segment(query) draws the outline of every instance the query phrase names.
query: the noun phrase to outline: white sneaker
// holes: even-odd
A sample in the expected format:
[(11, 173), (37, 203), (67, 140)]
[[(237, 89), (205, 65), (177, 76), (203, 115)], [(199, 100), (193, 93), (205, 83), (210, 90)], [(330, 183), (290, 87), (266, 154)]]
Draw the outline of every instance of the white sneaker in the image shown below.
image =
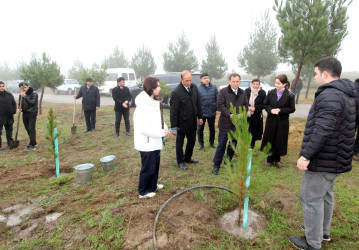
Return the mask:
[(159, 190), (165, 187), (164, 186), (163, 184), (157, 184), (157, 189), (155, 190)]
[(152, 192), (150, 193), (149, 193), (145, 195), (139, 195), (139, 197), (140, 199), (145, 198), (151, 198), (155, 196), (157, 194), (153, 192)]

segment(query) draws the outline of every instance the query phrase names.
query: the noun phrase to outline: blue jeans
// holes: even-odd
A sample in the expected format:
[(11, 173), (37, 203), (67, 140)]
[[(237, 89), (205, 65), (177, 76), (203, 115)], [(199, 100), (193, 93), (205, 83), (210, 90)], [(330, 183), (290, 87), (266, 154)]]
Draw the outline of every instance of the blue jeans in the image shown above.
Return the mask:
[(323, 235), (330, 235), (331, 220), (334, 206), (334, 197), (333, 190), (335, 182), (335, 178), (340, 174), (321, 172), (313, 172), (308, 170), (304, 172), (300, 192), (300, 197), (304, 217), (305, 235), (308, 243), (311, 247), (320, 248), (322, 243)]
[(160, 160), (160, 150), (154, 150), (156, 151), (143, 152), (145, 151), (140, 151), (141, 157), (141, 165), (142, 163), (139, 180), (138, 191), (140, 195), (145, 195), (149, 193), (154, 192), (157, 188), (157, 184), (159, 172)]
[[(218, 144), (215, 155), (213, 160), (214, 164), (214, 168), (220, 168), (220, 164), (222, 163), (224, 156), (228, 139), (228, 132), (221, 130), (219, 130), (218, 139)], [(229, 142), (227, 149), (227, 156), (231, 161), (234, 154), (234, 151)], [(237, 142), (238, 141), (234, 140), (231, 142), (235, 144), (233, 145), (237, 145)]]

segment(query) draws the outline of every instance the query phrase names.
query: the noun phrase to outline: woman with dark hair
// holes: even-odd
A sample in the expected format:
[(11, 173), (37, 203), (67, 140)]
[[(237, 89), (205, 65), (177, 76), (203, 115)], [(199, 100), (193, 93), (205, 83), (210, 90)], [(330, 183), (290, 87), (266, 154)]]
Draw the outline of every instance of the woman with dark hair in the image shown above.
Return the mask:
[(280, 160), (280, 156), (285, 156), (287, 153), (288, 138), (289, 130), (289, 115), (295, 111), (295, 103), (294, 94), (287, 90), (287, 86), (289, 86), (289, 82), (287, 77), (285, 74), (281, 74), (276, 77), (275, 82), (275, 89), (269, 91), (267, 96), (264, 102), (266, 112), (268, 113), (261, 148), (262, 150), (269, 142), (271, 145), (271, 155), (267, 157), (267, 162), (266, 166), (270, 166), (274, 165), (278, 168), (282, 167)]
[(134, 148), (140, 152), (141, 158), (141, 168), (138, 188), (139, 198), (150, 198), (155, 196), (154, 190), (163, 188), (163, 184), (157, 184), (160, 164), (160, 154), (163, 144), (162, 138), (169, 135), (169, 131), (167, 126), (164, 122), (160, 107), (161, 103), (156, 99), (160, 92), (160, 86), (159, 79), (152, 77), (146, 77), (143, 84), (143, 90), (135, 99), (136, 108), (133, 115), (134, 125)]
[(248, 111), (248, 115), (249, 129), (252, 135), (251, 148), (254, 148), (256, 140), (261, 140), (263, 132), (263, 118), (262, 111), (264, 108), (264, 101), (266, 97), (266, 92), (260, 88), (260, 78), (254, 78), (251, 83), (251, 86), (245, 90), (249, 101)]

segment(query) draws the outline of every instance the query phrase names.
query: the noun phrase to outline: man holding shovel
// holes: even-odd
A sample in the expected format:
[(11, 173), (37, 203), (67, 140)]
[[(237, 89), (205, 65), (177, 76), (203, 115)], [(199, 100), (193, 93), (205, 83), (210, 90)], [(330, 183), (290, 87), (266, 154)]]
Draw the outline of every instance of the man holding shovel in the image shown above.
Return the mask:
[(19, 102), (19, 106), (18, 113), (23, 112), (23, 123), (26, 130), (29, 136), (30, 142), (24, 149), (25, 151), (29, 151), (33, 150), (37, 147), (36, 136), (36, 122), (38, 110), (38, 97), (37, 93), (32, 89), (34, 88), (29, 87), (27, 83), (23, 82), (22, 81), (19, 85), (20, 91), (20, 99), (22, 98), (21, 108)]
[(10, 146), (10, 144), (13, 140), (12, 135), (13, 130), (14, 116), (13, 116), (16, 112), (16, 103), (14, 98), (12, 94), (6, 91), (5, 90), (5, 83), (1, 81), (0, 82), (0, 151), (4, 150), (2, 146), (2, 142), (1, 138), (3, 127), (4, 126), (5, 128), (7, 141), (7, 145)]

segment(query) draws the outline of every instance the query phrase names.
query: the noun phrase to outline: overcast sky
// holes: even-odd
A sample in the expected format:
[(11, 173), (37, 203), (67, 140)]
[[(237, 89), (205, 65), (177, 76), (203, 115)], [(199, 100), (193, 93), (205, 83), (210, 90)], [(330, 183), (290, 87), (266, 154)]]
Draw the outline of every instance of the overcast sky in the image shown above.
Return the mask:
[[(40, 56), (42, 52), (46, 52), (60, 67), (65, 76), (77, 58), (89, 67), (94, 63), (101, 63), (104, 57), (108, 57), (113, 51), (116, 46), (124, 50), (129, 60), (132, 56), (143, 44), (151, 49), (157, 64), (157, 73), (163, 72), (162, 64), (163, 60), (162, 53), (167, 50), (168, 43), (177, 41), (180, 34), (184, 32), (191, 45), (199, 62), (206, 57), (205, 45), (214, 33), (220, 48), (228, 64), (229, 72), (233, 69), (240, 73), (245, 72), (238, 67), (237, 55), (248, 42), (250, 34), (255, 28), (254, 23), (268, 7), (274, 24), (277, 25), (273, 9), (274, 1), (268, 0), (224, 0), (220, 1), (204, 0), (107, 0), (96, 1), (88, 0), (0, 0), (0, 6), (1, 14), (0, 31), (2, 35), (0, 42), (0, 64), (6, 61), (14, 68), (20, 60), (29, 61), (33, 52)], [(358, 48), (359, 34), (358, 29), (359, 15), (353, 11), (359, 9), (359, 0), (354, 0), (348, 11), (348, 34), (342, 43), (338, 58), (342, 63), (344, 71), (359, 71)], [(286, 65), (280, 65), (277, 71), (291, 69)]]

